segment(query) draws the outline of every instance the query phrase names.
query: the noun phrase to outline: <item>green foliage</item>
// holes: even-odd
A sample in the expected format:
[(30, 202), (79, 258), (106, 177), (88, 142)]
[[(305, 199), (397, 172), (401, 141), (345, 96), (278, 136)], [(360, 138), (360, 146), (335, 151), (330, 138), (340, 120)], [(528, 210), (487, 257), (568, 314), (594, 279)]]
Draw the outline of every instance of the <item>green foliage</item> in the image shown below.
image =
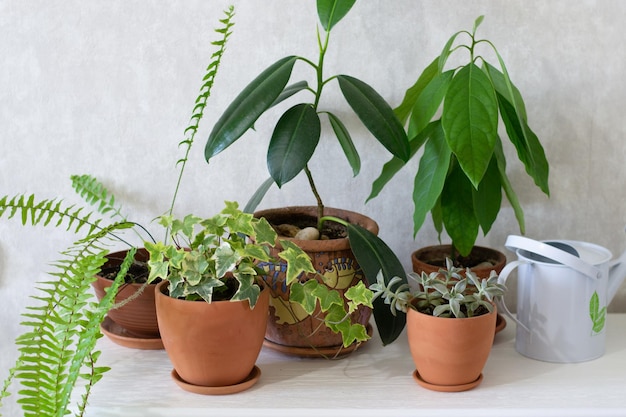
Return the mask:
[[(277, 235), (265, 218), (257, 219), (251, 214), (240, 211), (236, 202), (226, 202), (225, 208), (214, 217), (203, 219), (189, 214), (181, 220), (166, 216), (160, 217), (160, 223), (171, 231), (172, 244), (144, 242), (150, 256), (149, 264), (150, 270), (149, 283), (158, 278), (169, 280), (169, 295), (174, 298), (193, 300), (202, 299), (210, 303), (214, 300), (248, 300), (252, 309), (255, 305), (261, 290), (256, 280), (263, 271), (256, 267), (256, 263), (274, 261), (269, 252), (269, 247), (275, 245)], [(292, 283), (303, 272), (315, 272), (308, 257), (299, 247), (291, 245), (278, 254), (288, 262), (287, 283)], [(238, 284), (234, 295), (228, 292), (227, 280), (235, 278)]]
[[(499, 120), (504, 126), (507, 134), (527, 172), (542, 191), (549, 195), (548, 178), (549, 168), (544, 151), (537, 137), (528, 125), (524, 101), (519, 91), (512, 82), (502, 58), (491, 42), (476, 37), (476, 31), (482, 20), (482, 15), (476, 21), (472, 32), (462, 31), (455, 33), (447, 42), (440, 55), (431, 62), (405, 94), (403, 101), (394, 111), (400, 120), (406, 124), (412, 157), (420, 147), (424, 149), (414, 181), (413, 198), (415, 209), (413, 218), (414, 234), (418, 232), (430, 210), (437, 230), (441, 233), (443, 226), (461, 255), (467, 256), (474, 245), (479, 230), (488, 233), (500, 210), (503, 190), (515, 213), (521, 232), (525, 230), (523, 211), (506, 174), (506, 163), (498, 128)], [(385, 165), (373, 184), (369, 199), (376, 197), (383, 188), (404, 165), (403, 161), (395, 157)], [(451, 55), (458, 51), (468, 52), (468, 63), (449, 70), (445, 68)], [(497, 57), (499, 69), (488, 62), (476, 49), (481, 45), (488, 45)], [(467, 44), (454, 45), (461, 36), (469, 37)]]
[(446, 259), (446, 268), (429, 274), (424, 272), (420, 275), (413, 273), (408, 274), (417, 284), (416, 290), (411, 290), (408, 284), (398, 277), (393, 278), (386, 283), (382, 271), (378, 275), (376, 283), (369, 286), (375, 297), (383, 299), (386, 304), (390, 305), (391, 312), (396, 315), (398, 310), (406, 314), (408, 308), (412, 308), (423, 313), (441, 317), (453, 317), (458, 318), (471, 317), (493, 311), (493, 304), (497, 298), (504, 295), (505, 287), (497, 282), (497, 274), (493, 270), (487, 279), (480, 279), (468, 267), (465, 271), (465, 278), (460, 273), (463, 269), (454, 267), (451, 259)]
[(599, 299), (598, 293), (594, 291), (594, 293), (590, 299), (589, 308), (590, 317), (593, 324), (592, 329), (594, 333), (600, 333), (604, 328), (606, 317), (606, 306), (600, 308)]
[[(205, 148), (205, 157), (207, 162), (243, 136), (267, 110), (289, 97), (302, 91), (311, 93), (312, 97), (286, 110), (278, 119), (268, 146), (267, 159), (268, 171), (274, 183), (281, 187), (303, 171), (307, 174), (311, 189), (317, 200), (320, 217), (323, 210), (323, 202), (317, 191), (308, 164), (318, 145), (321, 133), (320, 114), (326, 113), (332, 128), (354, 174), (358, 174), (361, 167), (360, 156), (345, 125), (337, 115), (320, 110), (318, 106), (325, 86), (335, 79), (346, 101), (364, 125), (381, 144), (396, 157), (405, 162), (409, 157), (408, 140), (400, 122), (384, 99), (369, 85), (353, 77), (342, 75), (327, 77), (323, 75), (324, 61), (332, 28), (346, 15), (354, 4), (356, 0), (318, 0), (317, 5), (318, 16), (325, 36), (321, 37), (318, 27), (319, 56), (317, 63), (300, 56), (287, 56), (277, 61), (266, 69), (241, 91), (220, 117), (209, 136)], [(311, 88), (305, 80), (288, 85), (294, 66), (299, 60), (314, 69), (317, 85)], [(265, 181), (246, 208), (252, 212), (270, 186)]]

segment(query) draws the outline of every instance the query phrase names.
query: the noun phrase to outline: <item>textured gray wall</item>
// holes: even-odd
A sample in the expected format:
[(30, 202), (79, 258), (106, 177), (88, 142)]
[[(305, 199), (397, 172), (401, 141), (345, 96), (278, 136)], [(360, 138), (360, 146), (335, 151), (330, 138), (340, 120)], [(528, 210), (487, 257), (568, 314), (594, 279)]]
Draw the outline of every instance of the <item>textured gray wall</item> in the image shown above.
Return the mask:
[[(118, 196), (131, 218), (147, 224), (168, 207), (176, 177), (175, 161), (183, 155), (176, 145), (182, 138), (215, 37), (212, 31), (228, 1), (80, 1), (46, 2), (5, 0), (0, 3), (0, 194), (34, 193), (41, 198), (64, 196), (67, 202), (80, 202), (70, 187), (69, 175), (87, 173), (97, 176)], [(486, 0), (466, 1), (367, 0), (359, 2), (334, 31), (327, 59), (327, 74), (351, 74), (373, 85), (393, 105), (399, 104), (404, 92), (455, 31), (471, 28), (476, 16), (487, 16), (478, 33), (495, 43), (526, 100), (530, 125), (542, 141), (551, 164), (550, 199), (537, 190), (516, 161), (509, 162), (509, 174), (525, 210), (528, 236), (539, 239), (558, 238), (590, 241), (607, 247), (617, 256), (626, 248), (625, 181), (626, 126), (623, 115), (626, 104), (626, 35), (623, 30), (626, 3), (616, 0), (592, 1)], [(246, 201), (266, 175), (264, 156), (271, 127), (269, 116), (258, 121), (256, 130), (208, 165), (203, 158), (204, 143), (213, 123), (237, 92), (264, 68), (287, 53), (317, 58), (315, 1), (266, 0), (236, 2), (236, 25), (182, 187), (176, 212), (208, 215), (220, 209), (224, 200)], [(381, 235), (409, 268), (409, 254), (417, 247), (437, 243), (437, 236), (429, 221), (413, 239), (411, 189), (416, 160), (393, 181), (380, 197), (364, 205), (373, 180), (388, 157), (353, 117), (344, 116), (361, 153), (364, 169), (355, 180), (334, 139), (325, 136), (311, 166), (327, 205), (365, 212), (380, 223)], [(12, 341), (19, 331), (19, 315), (37, 281), (44, 279), (49, 264), (74, 238), (65, 232), (26, 228), (3, 219), (0, 225), (0, 378), (16, 355)], [(314, 203), (303, 178), (299, 177), (281, 190), (272, 190), (262, 207)], [(491, 233), (479, 243), (501, 248), (508, 234), (519, 232), (511, 209), (506, 203)], [(345, 104), (332, 85), (322, 106), (347, 116)], [(626, 292), (623, 286), (611, 310), (626, 312)], [(299, 64), (294, 72), (308, 76), (308, 69)], [(516, 156), (511, 146), (507, 146), (507, 155)]]

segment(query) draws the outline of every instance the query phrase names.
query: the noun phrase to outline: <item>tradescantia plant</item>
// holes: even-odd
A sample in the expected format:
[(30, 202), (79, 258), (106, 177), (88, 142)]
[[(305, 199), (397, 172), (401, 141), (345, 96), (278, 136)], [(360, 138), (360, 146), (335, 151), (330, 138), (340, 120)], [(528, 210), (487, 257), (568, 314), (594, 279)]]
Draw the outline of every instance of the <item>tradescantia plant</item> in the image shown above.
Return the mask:
[[(225, 208), (215, 216), (205, 219), (190, 215), (181, 220), (166, 216), (160, 217), (160, 224), (171, 231), (172, 244), (144, 242), (150, 256), (149, 264), (150, 270), (149, 283), (159, 278), (169, 280), (169, 297), (210, 302), (222, 300), (248, 300), (253, 309), (261, 291), (259, 278), (267, 273), (256, 265), (260, 262), (278, 262), (270, 254), (269, 248), (276, 245), (277, 234), (265, 218), (255, 218), (252, 214), (241, 212), (236, 202), (226, 202)], [(306, 273), (316, 273), (309, 256), (296, 245), (288, 240), (279, 240), (282, 250), (277, 254), (286, 264), (286, 285), (290, 287), (290, 301), (298, 303), (311, 315), (318, 304), (325, 313), (324, 324), (334, 332), (341, 333), (345, 348), (356, 341), (366, 341), (369, 337), (363, 324), (350, 322), (350, 315), (361, 305), (371, 307), (372, 292), (362, 283), (350, 289), (347, 294), (347, 307), (337, 290), (332, 290), (312, 278), (301, 284), (299, 278)]]
[[(336, 114), (320, 108), (319, 104), (324, 87), (335, 81), (349, 105), (365, 126), (379, 142), (399, 160), (406, 161), (410, 155), (407, 138), (402, 126), (389, 105), (371, 86), (356, 78), (346, 75), (324, 76), (324, 63), (332, 28), (347, 14), (356, 0), (317, 0), (317, 11), (322, 30), (318, 29), (319, 56), (316, 62), (300, 56), (286, 56), (267, 68), (242, 90), (218, 120), (208, 138), (205, 148), (205, 157), (207, 162), (243, 136), (268, 109), (299, 92), (310, 92), (309, 99), (293, 106), (284, 112), (277, 122), (271, 137), (267, 152), (267, 165), (271, 177), (259, 189), (245, 210), (253, 211), (273, 182), (280, 188), (304, 170), (318, 205), (318, 219), (322, 217), (324, 204), (318, 192), (308, 164), (317, 147), (321, 133), (320, 115), (327, 117), (355, 176), (359, 173), (361, 166), (359, 154), (345, 125)], [(316, 85), (310, 86), (305, 80), (288, 85), (293, 67), (298, 61), (313, 69)]]
[[(493, 44), (489, 40), (477, 38), (476, 32), (483, 19), (481, 15), (475, 22), (472, 32), (459, 31), (450, 38), (440, 54), (421, 74), (414, 85), (408, 89), (402, 102), (394, 111), (403, 124), (407, 124), (411, 158), (423, 147), (423, 152), (415, 178), (413, 192), (415, 209), (413, 217), (414, 235), (418, 232), (430, 210), (435, 227), (440, 234), (444, 227), (454, 246), (462, 256), (468, 255), (473, 247), (480, 227), (484, 234), (488, 233), (500, 210), (503, 190), (511, 205), (523, 234), (525, 229), (524, 215), (517, 197), (506, 174), (506, 161), (498, 128), (499, 120), (503, 123), (507, 134), (528, 174), (545, 194), (549, 195), (548, 177), (549, 167), (542, 145), (528, 124), (525, 104), (519, 91), (512, 82), (503, 60)], [(405, 164), (400, 158), (394, 158), (387, 163), (374, 183), (368, 200), (377, 196), (384, 187)], [(447, 67), (450, 56), (466, 53), (468, 63), (449, 69)], [(492, 66), (480, 52), (481, 45), (490, 48), (497, 58), (498, 64)], [(463, 36), (467, 38), (467, 43), (455, 44)]]
[(384, 300), (394, 314), (398, 311), (406, 313), (408, 308), (412, 308), (422, 313), (440, 317), (448, 317), (463, 318), (486, 314), (493, 311), (496, 299), (504, 295), (505, 287), (497, 282), (497, 274), (492, 269), (490, 277), (481, 279), (467, 267), (464, 277), (461, 273), (462, 269), (454, 266), (450, 258), (446, 258), (446, 268), (429, 274), (422, 271), (421, 275), (412, 272), (407, 275), (416, 282), (417, 288), (412, 291), (407, 283), (402, 283), (402, 278), (395, 276), (386, 285), (382, 271), (378, 274), (378, 281), (370, 286), (376, 297)]

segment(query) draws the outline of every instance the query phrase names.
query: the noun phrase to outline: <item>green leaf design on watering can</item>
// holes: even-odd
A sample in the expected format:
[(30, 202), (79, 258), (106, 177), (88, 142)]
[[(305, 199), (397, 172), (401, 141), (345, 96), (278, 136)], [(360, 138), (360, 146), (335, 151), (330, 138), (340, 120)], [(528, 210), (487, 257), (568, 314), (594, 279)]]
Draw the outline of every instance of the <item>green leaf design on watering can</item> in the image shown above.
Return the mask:
[(603, 330), (605, 322), (606, 314), (606, 306), (600, 309), (599, 302), (599, 295), (595, 291), (591, 298), (589, 305), (589, 310), (591, 319), (593, 324), (592, 331), (595, 333), (599, 333)]

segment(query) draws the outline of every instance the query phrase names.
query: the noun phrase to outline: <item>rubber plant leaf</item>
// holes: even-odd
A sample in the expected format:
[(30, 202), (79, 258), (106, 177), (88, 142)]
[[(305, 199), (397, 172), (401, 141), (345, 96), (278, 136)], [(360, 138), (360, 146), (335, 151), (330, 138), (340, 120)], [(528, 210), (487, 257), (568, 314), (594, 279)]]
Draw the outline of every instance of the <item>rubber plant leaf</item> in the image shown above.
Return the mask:
[(388, 104), (371, 86), (353, 77), (345, 75), (339, 75), (337, 78), (341, 90), (347, 102), (365, 126), (384, 147), (395, 156), (407, 162), (410, 156), (410, 151), (407, 137), (401, 124)]
[(424, 148), (424, 153), (420, 160), (418, 171), (415, 177), (414, 182), (413, 200), (415, 208), (413, 218), (415, 236), (421, 227), (425, 219), (427, 214), (433, 207), (437, 201), (444, 187), (449, 168), (451, 157), (451, 151), (446, 142), (440, 124), (439, 128), (434, 131), (432, 136), (427, 142)]
[(321, 126), (319, 116), (311, 104), (301, 103), (287, 110), (279, 120), (272, 135), (268, 149), (267, 163), (270, 174), (276, 183), (280, 187), (292, 179), (304, 169), (314, 152), (319, 140), (321, 132)]
[(461, 167), (476, 189), (486, 170), (492, 155), (497, 136), (498, 114), (498, 102), (489, 78), (475, 64), (470, 63), (457, 72), (451, 82), (445, 97), (442, 116), (442, 124), (448, 144), (457, 158)]
[[(347, 224), (348, 236), (352, 250), (367, 280), (369, 285), (377, 282), (377, 273), (382, 270), (386, 285), (394, 277), (398, 276), (403, 284), (408, 282), (402, 265), (391, 249), (379, 238), (375, 234), (357, 225)], [(406, 314), (393, 315), (389, 308), (382, 298), (377, 298), (373, 303), (373, 312), (379, 334), (384, 345), (391, 343), (401, 334), (406, 322)]]
[(332, 128), (339, 142), (351, 168), (354, 176), (357, 176), (360, 171), (361, 163), (360, 157), (348, 131), (342, 121), (335, 115), (329, 112), (327, 114)]
[(458, 164), (454, 164), (446, 180), (441, 196), (441, 207), (444, 226), (454, 245), (462, 256), (469, 255), (477, 237), (479, 225), (474, 212), (472, 200), (473, 196), (473, 186)]
[[(376, 197), (381, 192), (384, 187), (395, 175), (401, 168), (405, 166), (406, 162), (394, 156), (393, 158), (384, 165), (381, 172), (372, 185), (372, 189), (366, 201), (368, 201)], [(416, 136), (411, 139), (409, 143), (410, 151), (410, 157), (412, 158), (422, 146), (431, 136), (435, 130), (440, 129), (440, 121), (430, 122), (430, 124)]]
[(207, 161), (229, 146), (242, 136), (269, 107), (274, 103), (286, 86), (297, 57), (289, 56), (279, 60), (266, 69), (249, 84), (243, 90), (228, 107), (218, 120), (209, 136), (205, 149), (205, 157)]
[(317, 0), (317, 10), (320, 22), (325, 31), (329, 32), (333, 27), (337, 23), (347, 14), (354, 4), (356, 0)]
[(271, 187), (274, 183), (274, 180), (271, 176), (262, 183), (251, 197), (245, 206), (243, 211), (247, 213), (253, 213), (261, 202)]
[(484, 235), (488, 233), (498, 214), (501, 206), (502, 194), (502, 186), (500, 180), (500, 175), (495, 156), (493, 156), (485, 174), (477, 190), (473, 189), (473, 198), (474, 212)]
[(527, 172), (533, 179), (536, 185), (547, 195), (549, 195), (548, 177), (549, 175), (549, 167), (543, 148), (534, 132), (530, 129), (525, 120), (519, 117), (510, 102), (505, 99), (501, 94), (497, 95), (500, 112), (509, 138), (514, 145), (518, 153), (518, 157), (523, 163)]
[(283, 101), (299, 92), (308, 88), (308, 83), (305, 81), (301, 81), (290, 85), (284, 88), (283, 90), (273, 103), (272, 103), (270, 107), (273, 107)]

